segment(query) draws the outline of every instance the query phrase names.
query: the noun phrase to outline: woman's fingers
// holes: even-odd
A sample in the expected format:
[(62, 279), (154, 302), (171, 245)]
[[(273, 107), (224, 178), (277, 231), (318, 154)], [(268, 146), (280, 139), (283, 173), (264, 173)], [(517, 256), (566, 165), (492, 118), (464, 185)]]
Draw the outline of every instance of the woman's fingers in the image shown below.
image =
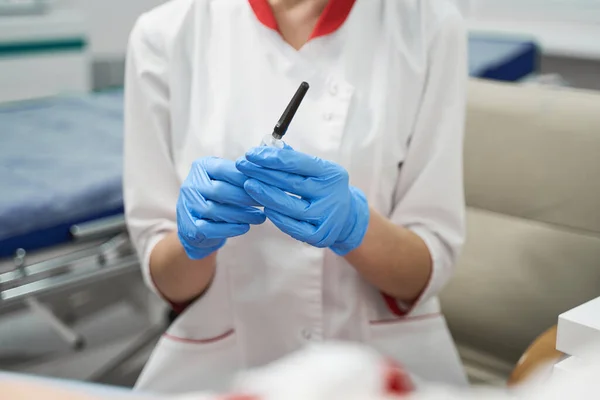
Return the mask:
[(257, 202), (266, 208), (270, 209), (299, 220), (310, 220), (311, 216), (309, 211), (311, 205), (308, 201), (289, 195), (279, 188), (265, 184), (255, 179), (249, 179), (246, 183), (244, 187), (247, 193)]
[(202, 166), (211, 180), (226, 182), (238, 187), (243, 187), (245, 180), (246, 182), (247, 177), (239, 171), (237, 169), (234, 162), (230, 160), (216, 157), (206, 157), (201, 160)]
[(230, 205), (222, 204), (212, 201), (206, 200), (200, 203), (196, 203), (188, 206), (191, 215), (196, 219), (200, 219), (209, 220), (215, 222), (221, 222), (235, 224), (249, 224), (253, 225), (262, 224), (266, 218), (263, 212), (257, 208), (249, 207), (241, 207)]
[(206, 157), (195, 161), (189, 176), (184, 183), (182, 187), (182, 192), (190, 199), (195, 199), (202, 198), (224, 204), (228, 204), (242, 206), (258, 206), (254, 200), (248, 196), (243, 187), (244, 183), (248, 178), (237, 169), (233, 161), (212, 157)]
[(242, 235), (248, 232), (251, 227), (247, 224), (234, 224), (222, 222), (217, 222), (201, 219), (195, 221), (195, 223), (197, 230), (198, 239), (201, 240), (206, 238), (211, 239), (225, 239)]
[(260, 206), (260, 204), (250, 197), (243, 187), (238, 187), (223, 181), (212, 181), (208, 186), (203, 189), (202, 194), (205, 199), (224, 204), (239, 206), (253, 207)]
[(265, 208), (265, 214), (269, 220), (283, 232), (295, 239), (307, 243), (314, 234), (316, 230), (315, 226), (307, 222), (297, 220), (271, 209)]
[(296, 194), (305, 198), (309, 198), (318, 197), (322, 185), (318, 185), (315, 178), (310, 178), (282, 171), (265, 168), (248, 161), (245, 159), (239, 159), (236, 164), (237, 168), (248, 177), (265, 183), (291, 193)]
[(262, 167), (291, 173), (308, 177), (320, 177), (327, 174), (335, 168), (335, 164), (311, 155), (288, 149), (279, 149), (268, 147), (256, 147), (251, 149), (246, 153), (245, 158), (252, 163)]

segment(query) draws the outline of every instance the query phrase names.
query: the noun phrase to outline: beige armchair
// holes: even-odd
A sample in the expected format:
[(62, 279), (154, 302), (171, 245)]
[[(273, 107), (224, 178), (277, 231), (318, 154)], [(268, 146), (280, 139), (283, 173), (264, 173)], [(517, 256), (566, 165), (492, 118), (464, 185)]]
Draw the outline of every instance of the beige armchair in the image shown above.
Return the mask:
[(560, 88), (537, 87), (472, 80), (470, 84), (465, 151), (465, 180), (468, 209), (468, 239), (455, 276), (441, 296), (443, 309), (473, 382), (504, 384), (527, 347), (542, 333), (556, 324), (558, 314), (600, 295), (600, 93)]

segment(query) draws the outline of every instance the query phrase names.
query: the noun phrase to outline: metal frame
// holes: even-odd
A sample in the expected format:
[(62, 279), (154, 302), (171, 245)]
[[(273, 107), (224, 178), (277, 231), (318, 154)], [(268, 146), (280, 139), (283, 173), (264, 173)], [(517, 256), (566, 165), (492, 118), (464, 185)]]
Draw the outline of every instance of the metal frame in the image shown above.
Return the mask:
[[(12, 261), (14, 266), (12, 270), (0, 274), (0, 316), (26, 308), (43, 320), (64, 340), (75, 350), (80, 350), (85, 347), (85, 338), (73, 329), (67, 321), (53, 310), (50, 304), (57, 301), (63, 301), (69, 294), (110, 279), (117, 279), (132, 274), (140, 274), (139, 261), (130, 243), (123, 216), (118, 216), (71, 227), (71, 232), (74, 242), (87, 245), (83, 249), (54, 257), (38, 262), (28, 264), (28, 255), (24, 249), (17, 250)], [(164, 325), (154, 326), (139, 336), (129, 349), (99, 369), (91, 378), (94, 382), (100, 380), (119, 365), (132, 358), (160, 336), (166, 327), (167, 320)], [(137, 308), (143, 307), (143, 302), (132, 293), (128, 300)]]
[(14, 258), (15, 266), (14, 270), (0, 274), (0, 307), (4, 308), (15, 302), (22, 302), (26, 297), (43, 295), (49, 292), (75, 285), (85, 284), (99, 277), (97, 276), (109, 277), (136, 266), (138, 262), (136, 255), (129, 248), (129, 240), (127, 234), (120, 234), (101, 245), (92, 247), (30, 265), (25, 264), (26, 253), (22, 249), (18, 250)]

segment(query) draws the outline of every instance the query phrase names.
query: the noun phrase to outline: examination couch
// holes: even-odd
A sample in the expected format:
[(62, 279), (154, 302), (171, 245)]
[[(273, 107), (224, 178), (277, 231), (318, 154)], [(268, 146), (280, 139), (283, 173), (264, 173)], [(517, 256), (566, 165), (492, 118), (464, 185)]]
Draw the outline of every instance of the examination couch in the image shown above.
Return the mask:
[(536, 337), (556, 324), (559, 314), (600, 295), (600, 145), (600, 93), (577, 90), (485, 81), (472, 79), (470, 83), (465, 144), (465, 180), (468, 209), (468, 236), (456, 275), (441, 295), (442, 307), (473, 383), (503, 384), (523, 352)]
[[(137, 257), (130, 244), (123, 217), (122, 192), (122, 126), (123, 122), (122, 91), (113, 90), (87, 95), (67, 95), (1, 104), (0, 113), (0, 370), (23, 371), (65, 378), (108, 381), (117, 367), (137, 358), (138, 354), (157, 339), (167, 322), (162, 314), (162, 306), (151, 298), (142, 282)], [(125, 384), (135, 381), (133, 377), (125, 379)]]

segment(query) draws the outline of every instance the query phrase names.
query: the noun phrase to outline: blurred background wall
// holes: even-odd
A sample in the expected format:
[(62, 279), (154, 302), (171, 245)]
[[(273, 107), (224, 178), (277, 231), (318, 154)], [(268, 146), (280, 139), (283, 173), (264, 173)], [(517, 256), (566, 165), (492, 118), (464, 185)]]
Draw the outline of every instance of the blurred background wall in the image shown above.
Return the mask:
[(87, 15), (91, 52), (93, 59), (93, 87), (97, 89), (106, 87), (122, 85), (125, 52), (128, 35), (135, 21), (140, 14), (164, 2), (164, 0), (68, 0), (68, 2), (78, 7)]
[[(465, 15), (470, 30), (479, 33), (488, 33), (492, 35), (519, 36), (532, 38), (541, 45), (540, 73), (545, 74), (557, 74), (571, 86), (585, 88), (600, 89), (600, 0), (455, 0)], [(94, 89), (121, 85), (123, 80), (123, 69), (128, 34), (138, 15), (164, 2), (166, 0), (45, 0), (51, 2), (53, 11), (43, 18), (60, 20), (60, 15), (78, 11), (83, 19), (82, 28), (88, 36), (92, 63), (91, 83)], [(0, 24), (0, 38), (3, 28)]]
[(540, 62), (541, 74), (558, 74), (572, 86), (600, 90), (600, 0), (460, 0), (468, 11), (467, 19), (471, 30), (499, 34), (531, 36), (541, 44), (542, 54)]
[[(600, 0), (456, 0), (463, 11), (471, 30), (498, 34), (530, 36), (539, 41), (542, 48), (542, 57), (540, 61), (541, 72), (545, 74), (558, 74), (572, 86), (584, 88), (600, 89)], [(95, 88), (118, 85), (122, 82), (123, 66), (127, 35), (137, 16), (141, 13), (165, 1), (162, 0), (64, 0), (72, 4), (76, 4), (88, 15), (91, 50), (94, 59), (93, 82)], [(105, 28), (110, 24), (110, 29)]]

